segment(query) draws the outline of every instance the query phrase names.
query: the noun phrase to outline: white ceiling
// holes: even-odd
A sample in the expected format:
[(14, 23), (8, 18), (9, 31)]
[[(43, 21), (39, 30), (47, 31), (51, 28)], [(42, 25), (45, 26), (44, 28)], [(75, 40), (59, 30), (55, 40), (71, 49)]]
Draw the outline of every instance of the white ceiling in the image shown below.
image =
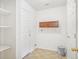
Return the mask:
[(66, 5), (66, 0), (26, 0), (31, 6), (37, 10), (43, 10), (44, 9), (56, 7)]

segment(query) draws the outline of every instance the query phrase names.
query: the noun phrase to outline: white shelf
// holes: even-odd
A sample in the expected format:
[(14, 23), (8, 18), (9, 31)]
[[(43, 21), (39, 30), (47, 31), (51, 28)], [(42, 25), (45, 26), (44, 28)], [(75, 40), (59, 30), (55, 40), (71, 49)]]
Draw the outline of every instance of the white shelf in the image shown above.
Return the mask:
[(0, 26), (0, 28), (8, 28), (8, 26)]
[(0, 14), (2, 15), (6, 15), (10, 14), (10, 11), (6, 10), (7, 9), (0, 8)]
[(0, 46), (0, 52), (2, 52), (10, 48), (9, 46)]

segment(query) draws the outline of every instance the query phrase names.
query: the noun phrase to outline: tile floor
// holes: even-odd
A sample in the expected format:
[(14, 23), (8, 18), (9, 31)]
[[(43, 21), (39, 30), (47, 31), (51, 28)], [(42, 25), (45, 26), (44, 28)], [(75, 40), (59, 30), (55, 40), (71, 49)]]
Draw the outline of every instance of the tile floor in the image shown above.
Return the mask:
[(60, 56), (57, 52), (44, 49), (36, 48), (38, 49), (36, 49), (31, 53), (30, 53), (26, 56), (22, 59), (68, 59), (65, 57)]

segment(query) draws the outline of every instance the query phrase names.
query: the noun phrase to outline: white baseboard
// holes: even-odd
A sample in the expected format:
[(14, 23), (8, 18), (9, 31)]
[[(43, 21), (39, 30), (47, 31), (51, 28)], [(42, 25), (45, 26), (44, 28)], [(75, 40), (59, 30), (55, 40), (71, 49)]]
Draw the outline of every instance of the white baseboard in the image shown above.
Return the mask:
[(25, 50), (21, 56), (22, 58), (33, 51), (35, 49), (27, 49), (26, 52)]

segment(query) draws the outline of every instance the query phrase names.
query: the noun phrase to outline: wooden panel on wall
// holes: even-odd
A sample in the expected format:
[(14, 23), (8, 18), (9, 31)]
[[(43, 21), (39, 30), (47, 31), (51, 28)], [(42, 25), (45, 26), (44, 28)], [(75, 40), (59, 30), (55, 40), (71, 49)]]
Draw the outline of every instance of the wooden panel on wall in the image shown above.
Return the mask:
[(44, 22), (40, 22), (39, 25), (40, 28), (58, 28), (59, 26), (59, 22), (57, 21), (48, 21)]

